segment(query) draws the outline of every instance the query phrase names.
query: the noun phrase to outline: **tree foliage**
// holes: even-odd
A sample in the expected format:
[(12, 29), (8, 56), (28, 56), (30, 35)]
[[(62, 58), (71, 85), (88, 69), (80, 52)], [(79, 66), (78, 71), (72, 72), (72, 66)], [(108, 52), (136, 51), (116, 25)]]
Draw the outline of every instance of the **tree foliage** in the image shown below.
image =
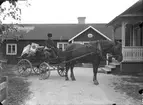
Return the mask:
[(19, 0), (0, 0), (0, 6), (3, 2), (8, 1), (14, 5), (17, 5), (15, 3)]
[[(21, 9), (17, 4), (17, 2), (21, 1), (19, 0), (20, 1), (16, 0), (0, 0), (0, 42), (3, 42), (6, 38), (8, 34), (9, 30), (10, 32), (13, 31), (11, 32), (16, 31), (18, 31), (17, 28), (14, 27), (14, 25), (15, 24), (18, 24), (21, 20)], [(10, 18), (14, 20), (14, 23), (13, 25), (13, 22), (8, 24), (3, 24), (3, 21), (7, 19), (8, 18)], [(21, 0), (24, 1), (29, 1), (27, 0)], [(30, 5), (29, 3), (28, 6)]]

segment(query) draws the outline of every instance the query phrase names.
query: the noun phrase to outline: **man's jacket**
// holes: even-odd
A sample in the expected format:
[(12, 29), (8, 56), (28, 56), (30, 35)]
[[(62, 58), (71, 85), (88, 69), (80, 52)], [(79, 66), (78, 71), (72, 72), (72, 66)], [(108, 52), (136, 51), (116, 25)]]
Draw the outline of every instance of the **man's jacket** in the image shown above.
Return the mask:
[(56, 46), (53, 40), (49, 39), (45, 41), (45, 45), (48, 47), (52, 47), (56, 48)]

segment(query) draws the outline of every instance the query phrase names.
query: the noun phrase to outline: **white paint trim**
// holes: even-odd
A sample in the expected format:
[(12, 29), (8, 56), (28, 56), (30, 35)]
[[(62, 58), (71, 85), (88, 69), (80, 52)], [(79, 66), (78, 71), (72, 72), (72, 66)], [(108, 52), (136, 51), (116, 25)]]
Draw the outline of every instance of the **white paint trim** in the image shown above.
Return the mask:
[(66, 50), (64, 48), (64, 44), (70, 44), (67, 42), (57, 42), (57, 48), (59, 48), (59, 45), (62, 44), (62, 51)]
[(89, 43), (91, 41), (73, 41), (73, 43), (79, 43), (80, 44)]
[(111, 41), (112, 40), (98, 30), (91, 26), (92, 30), (93, 29), (101, 35), (107, 39)]
[(91, 28), (95, 31), (99, 33), (101, 35), (107, 39), (111, 41), (112, 40), (98, 30), (91, 26), (90, 26), (88, 27), (76, 35), (67, 41), (69, 41), (69, 42), (76, 38), (77, 37), (90, 28)]
[[(17, 55), (17, 44), (12, 44), (8, 43), (10, 44), (6, 44), (6, 55)], [(15, 47), (15, 52), (13, 53), (8, 53), (8, 47), (9, 45), (12, 46), (14, 45)]]

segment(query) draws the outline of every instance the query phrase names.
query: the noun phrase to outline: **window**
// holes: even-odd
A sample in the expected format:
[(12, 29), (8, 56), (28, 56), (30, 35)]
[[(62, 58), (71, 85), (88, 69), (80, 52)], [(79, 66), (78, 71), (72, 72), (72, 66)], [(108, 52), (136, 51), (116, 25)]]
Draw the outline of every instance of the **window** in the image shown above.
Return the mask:
[(64, 50), (65, 50), (68, 44), (64, 44)]
[(63, 49), (63, 44), (59, 44), (59, 49), (63, 50), (61, 49)]
[(138, 24), (133, 25), (129, 24), (126, 26), (125, 44), (125, 46), (143, 46), (143, 40), (141, 27), (138, 26)]
[(88, 38), (92, 38), (93, 36), (90, 32), (88, 35)]
[(58, 44), (57, 42), (57, 47), (63, 51), (65, 50), (68, 44), (68, 42), (59, 42)]
[(9, 55), (16, 55), (17, 53), (17, 44), (7, 44), (6, 47), (6, 54)]
[(125, 34), (126, 32), (125, 39), (125, 46), (131, 46), (133, 41), (132, 42), (133, 38), (132, 40), (133, 36), (132, 38), (133, 34), (133, 25), (129, 24), (127, 24), (126, 27)]
[(141, 28), (139, 27), (135, 27), (134, 29), (133, 42), (133, 46), (143, 46), (143, 41), (142, 37)]

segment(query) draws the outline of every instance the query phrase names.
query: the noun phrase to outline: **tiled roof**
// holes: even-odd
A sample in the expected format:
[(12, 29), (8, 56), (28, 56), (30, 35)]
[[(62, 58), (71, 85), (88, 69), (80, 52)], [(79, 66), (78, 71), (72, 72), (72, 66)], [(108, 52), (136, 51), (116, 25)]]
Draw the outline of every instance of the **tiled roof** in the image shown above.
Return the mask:
[[(84, 30), (90, 26), (94, 27), (96, 29), (111, 39), (112, 39), (112, 31), (111, 27), (106, 27), (105, 25), (107, 24), (23, 24), (23, 26), (33, 26), (35, 27), (34, 30), (29, 31), (28, 33), (24, 33), (23, 37), (22, 39), (26, 40), (28, 39), (33, 40), (37, 40), (42, 39), (40, 40), (47, 39), (47, 33), (52, 33), (53, 35), (53, 39), (56, 40), (62, 39), (63, 40), (68, 40), (79, 33)], [(121, 39), (121, 33), (119, 30), (116, 35), (117, 40), (118, 39)]]

